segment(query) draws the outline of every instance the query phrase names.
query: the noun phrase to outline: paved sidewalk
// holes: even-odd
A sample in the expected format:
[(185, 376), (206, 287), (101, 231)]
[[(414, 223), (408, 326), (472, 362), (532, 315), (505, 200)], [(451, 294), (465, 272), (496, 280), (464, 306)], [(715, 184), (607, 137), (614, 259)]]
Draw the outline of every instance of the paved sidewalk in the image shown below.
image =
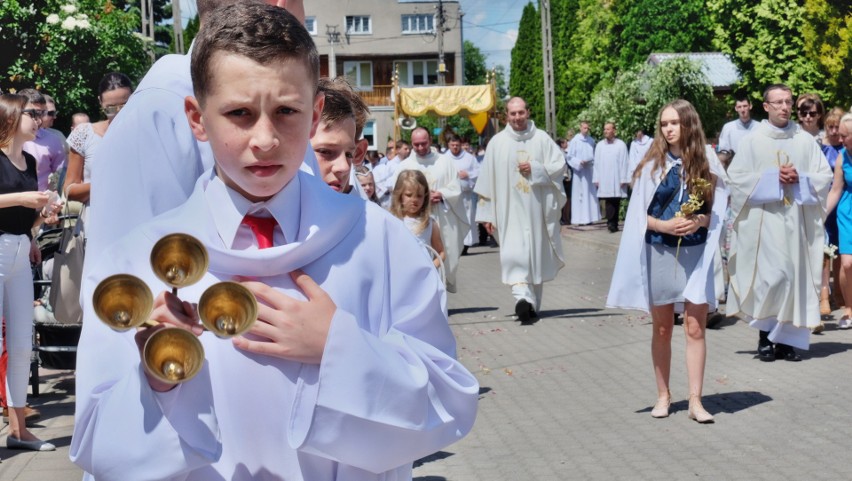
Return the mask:
[[(458, 355), (482, 383), (479, 416), (471, 434), (460, 442), (417, 463), (413, 476), (420, 481), (614, 480), (705, 479), (757, 480), (794, 479), (825, 480), (852, 479), (852, 467), (846, 459), (852, 438), (852, 382), (846, 368), (852, 364), (852, 331), (839, 331), (831, 320), (824, 334), (812, 337), (812, 348), (802, 363), (762, 363), (754, 358), (758, 334), (743, 323), (729, 320), (709, 332), (704, 405), (716, 418), (716, 425), (699, 425), (685, 416), (687, 391), (682, 332), (674, 332), (672, 373), (673, 415), (666, 419), (651, 419), (649, 411), (657, 396), (650, 359), (650, 325), (647, 316), (603, 308), (620, 235), (607, 232), (604, 225), (562, 230), (568, 265), (556, 280), (545, 285), (541, 322), (524, 328), (511, 318), (514, 304), (508, 287), (500, 283), (498, 249), (478, 246), (462, 259), (459, 274), (460, 294), (450, 295), (450, 321), (458, 339)], [(82, 474), (67, 458), (73, 419), (73, 372), (42, 371), (42, 396), (30, 400), (45, 413), (34, 433), (60, 446), (55, 453), (38, 453), (0, 449), (0, 481), (77, 481)]]

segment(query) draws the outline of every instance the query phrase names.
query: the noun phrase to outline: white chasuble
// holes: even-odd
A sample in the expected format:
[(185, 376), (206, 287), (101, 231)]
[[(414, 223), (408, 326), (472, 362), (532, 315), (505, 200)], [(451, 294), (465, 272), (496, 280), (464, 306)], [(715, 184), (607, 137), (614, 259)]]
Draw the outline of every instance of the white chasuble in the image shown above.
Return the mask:
[(447, 288), (448, 292), (456, 292), (457, 287), (455, 282), (456, 272), (463, 247), (465, 237), (470, 229), (470, 224), (464, 206), (461, 185), (458, 178), (458, 172), (452, 159), (447, 156), (431, 152), (428, 156), (422, 157), (413, 152), (406, 160), (401, 162), (397, 171), (396, 178), (403, 170), (419, 170), (423, 172), (432, 191), (439, 191), (443, 197), (442, 202), (431, 204), (431, 215), (437, 221), (440, 228), (446, 255), (445, 267)]
[[(730, 274), (730, 290), (727, 303), (728, 315), (741, 314), (757, 320), (770, 318), (802, 328), (817, 326), (820, 320), (819, 305), (824, 239), (823, 225), (827, 195), (833, 175), (820, 148), (810, 135), (800, 130), (795, 123), (789, 122), (786, 128), (780, 129), (764, 121), (751, 133), (744, 137), (728, 170), (731, 188), (731, 207), (734, 220), (728, 269)], [(780, 184), (779, 165), (792, 163), (798, 171), (799, 183), (790, 185)]]
[[(567, 200), (562, 184), (565, 166), (564, 156), (558, 145), (545, 133), (535, 128), (532, 120), (527, 131), (516, 132), (509, 125), (489, 142), (475, 190), (480, 197), (476, 221), (494, 224), (499, 244), (503, 283), (511, 285), (518, 283), (538, 284), (554, 279), (564, 264), (560, 225), (561, 209)], [(528, 176), (521, 175), (518, 168), (518, 162), (530, 162), (532, 173)]]
[(574, 173), (571, 188), (571, 223), (583, 225), (595, 222), (601, 219), (600, 207), (597, 195), (597, 190), (593, 182), (594, 156), (594, 139), (590, 136), (585, 136), (578, 134), (570, 141), (567, 153), (567, 163)]

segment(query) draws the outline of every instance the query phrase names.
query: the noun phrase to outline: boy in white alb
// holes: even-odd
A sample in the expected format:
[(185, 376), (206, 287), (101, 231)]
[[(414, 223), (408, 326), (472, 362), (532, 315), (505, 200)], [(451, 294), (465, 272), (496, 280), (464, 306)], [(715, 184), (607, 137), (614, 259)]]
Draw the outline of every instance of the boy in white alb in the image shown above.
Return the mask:
[[(434, 268), (403, 224), (376, 206), (353, 196), (338, 195), (319, 179), (298, 171), (309, 138), (318, 125), (324, 98), (316, 93), (319, 58), (309, 34), (288, 12), (264, 5), (240, 3), (215, 11), (200, 34), (193, 53), (192, 71), (196, 97), (186, 99), (187, 118), (197, 138), (210, 144), (217, 166), (200, 177), (187, 203), (144, 224), (108, 249), (83, 282), (84, 300), (89, 300), (97, 283), (116, 272), (139, 276), (156, 291), (166, 287), (154, 277), (147, 258), (154, 243), (168, 233), (183, 232), (198, 238), (209, 250), (209, 271), (199, 283), (180, 290), (180, 299), (166, 291), (158, 295), (151, 318), (159, 323), (188, 329), (198, 335), (207, 357), (199, 375), (175, 387), (153, 379), (141, 364), (138, 346), (158, 327), (120, 334), (96, 320), (90, 300), (84, 304), (85, 320), (78, 357), (76, 426), (69, 454), (95, 480), (247, 480), (262, 479), (311, 480), (411, 480), (411, 462), (457, 441), (470, 430), (476, 414), (478, 381), (455, 359), (455, 342), (446, 319), (446, 296)], [(258, 322), (244, 335), (225, 341), (199, 329), (194, 305), (204, 290), (217, 281), (239, 279), (259, 300)], [(247, 216), (275, 219), (272, 233), (256, 236), (243, 221)]]

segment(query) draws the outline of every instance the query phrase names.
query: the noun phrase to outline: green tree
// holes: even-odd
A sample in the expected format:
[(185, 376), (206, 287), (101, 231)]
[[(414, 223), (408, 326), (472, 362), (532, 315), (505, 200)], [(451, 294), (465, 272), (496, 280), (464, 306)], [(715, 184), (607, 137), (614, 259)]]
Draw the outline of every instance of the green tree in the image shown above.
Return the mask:
[(769, 84), (784, 82), (796, 93), (807, 92), (817, 92), (829, 101), (833, 101), (818, 62), (809, 56), (801, 32), (806, 12), (802, 0), (707, 0), (707, 6), (715, 25), (715, 36), (714, 43), (719, 50), (731, 55), (742, 76), (741, 87), (753, 98), (761, 98), (763, 89)]
[[(114, 71), (125, 73), (136, 82), (151, 65), (146, 44), (134, 31), (138, 28), (139, 18), (117, 8), (108, 0), (38, 0), (32, 1), (4, 0), (0, 5), (0, 85), (3, 91), (34, 87), (51, 94), (65, 112), (86, 111), (95, 119), (99, 110), (96, 91), (98, 83), (104, 74)], [(70, 119), (66, 117), (59, 120), (67, 123)]]
[(802, 32), (806, 55), (816, 61), (823, 74), (824, 89), (828, 92), (833, 103), (848, 108), (852, 103), (852, 91), (849, 87), (852, 83), (852, 3), (844, 1), (804, 0), (805, 20), (802, 25)]
[(463, 45), (464, 55), (464, 85), (477, 85), (486, 83), (487, 68), (486, 64), (487, 56), (476, 46), (472, 42), (465, 40)]
[(712, 51), (712, 23), (706, 9), (705, 0), (684, 0), (677, 2), (661, 2), (657, 0), (634, 0), (618, 3), (619, 9), (616, 13), (618, 17), (619, 29), (618, 47), (620, 68), (628, 68), (645, 61), (649, 54), (656, 52), (703, 52)]
[[(164, 24), (165, 21), (173, 19), (171, 0), (153, 0), (154, 34), (155, 43), (152, 49), (157, 57), (174, 52), (174, 48), (173, 29), (171, 24)], [(141, 0), (112, 0), (112, 3), (126, 12), (141, 18)], [(141, 30), (141, 19), (140, 21), (140, 32)]]
[(519, 25), (518, 36), (511, 53), (511, 74), (509, 82), (509, 95), (523, 97), (531, 112), (532, 119), (539, 125), (544, 125), (544, 88), (541, 37), (541, 27), (540, 14), (532, 3), (528, 3), (524, 8)]
[(599, 90), (591, 99), (588, 107), (578, 114), (575, 124), (582, 120), (589, 121), (594, 136), (600, 136), (605, 122), (614, 121), (623, 140), (631, 138), (633, 134), (638, 128), (650, 133), (655, 132), (658, 113), (664, 105), (676, 99), (680, 98), (690, 101), (695, 107), (701, 118), (705, 133), (709, 136), (715, 136), (723, 120), (725, 106), (720, 104), (714, 97), (711, 85), (699, 65), (684, 58), (676, 58), (664, 62), (658, 66), (640, 64), (622, 72), (612, 84)]

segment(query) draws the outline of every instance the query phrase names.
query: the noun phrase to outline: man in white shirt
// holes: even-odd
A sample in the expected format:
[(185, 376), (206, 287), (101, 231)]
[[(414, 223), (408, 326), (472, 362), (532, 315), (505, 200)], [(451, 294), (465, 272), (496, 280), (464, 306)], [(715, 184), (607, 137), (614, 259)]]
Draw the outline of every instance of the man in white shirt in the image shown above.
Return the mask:
[(833, 175), (820, 147), (811, 136), (790, 119), (793, 103), (792, 91), (786, 85), (776, 84), (765, 89), (763, 106), (769, 116), (739, 142), (738, 149), (728, 169), (733, 227), (728, 265), (730, 288), (727, 301), (727, 315), (742, 315), (759, 331), (758, 358), (763, 361), (785, 360), (798, 362), (801, 358), (794, 348), (809, 349), (810, 329), (820, 324), (819, 303), (824, 243), (823, 219), (827, 196)]
[[(207, 142), (196, 141), (190, 130), (183, 107), (185, 98), (194, 94), (190, 69), (191, 52), (184, 55), (167, 55), (158, 60), (140, 82), (130, 99), (111, 124), (93, 160), (90, 205), (87, 211), (88, 220), (86, 224), (87, 251), (99, 252), (139, 224), (184, 202), (190, 194), (196, 181), (201, 174), (213, 167), (214, 161)], [(303, 0), (266, 0), (271, 5), (284, 6), (298, 18), (304, 20)], [(199, 1), (198, 12), (202, 29), (206, 15), (219, 5), (234, 3), (228, 0)], [(312, 149), (305, 152), (304, 169), (313, 173), (318, 169)], [(93, 256), (87, 256), (86, 266)]]
[(400, 140), (395, 143), (395, 156), (383, 164), (376, 166), (373, 170), (376, 192), (380, 205), (386, 209), (390, 209), (394, 185), (392, 183), (396, 177), (397, 171), (401, 162), (408, 158), (411, 152), (411, 146), (406, 140)]
[(477, 197), (473, 190), (476, 184), (479, 173), (479, 163), (474, 156), (462, 148), (462, 140), (457, 134), (452, 134), (447, 137), (448, 145), (448, 151), (445, 155), (449, 156), (454, 162), (458, 171), (460, 185), (461, 185), (463, 205), (471, 227), (468, 231), (464, 239), (464, 246), (462, 251), (462, 255), (467, 255), (469, 247), (473, 246), (478, 243), (473, 240), (477, 237), (477, 225), (475, 221), (476, 215)]
[(605, 200), (605, 210), (608, 228), (611, 233), (618, 231), (618, 218), (621, 199), (627, 197), (627, 188), (630, 183), (630, 175), (628, 171), (628, 150), (625, 143), (616, 137), (616, 127), (614, 123), (608, 121), (604, 127), (604, 139), (597, 144), (594, 155), (594, 161), (593, 182), (597, 190), (598, 199)]
[(739, 119), (728, 122), (724, 124), (719, 137), (717, 151), (727, 151), (736, 153), (740, 140), (757, 127), (759, 123), (755, 121), (751, 118), (751, 113), (752, 105), (750, 101), (747, 97), (738, 97), (735, 102), (735, 110)]

